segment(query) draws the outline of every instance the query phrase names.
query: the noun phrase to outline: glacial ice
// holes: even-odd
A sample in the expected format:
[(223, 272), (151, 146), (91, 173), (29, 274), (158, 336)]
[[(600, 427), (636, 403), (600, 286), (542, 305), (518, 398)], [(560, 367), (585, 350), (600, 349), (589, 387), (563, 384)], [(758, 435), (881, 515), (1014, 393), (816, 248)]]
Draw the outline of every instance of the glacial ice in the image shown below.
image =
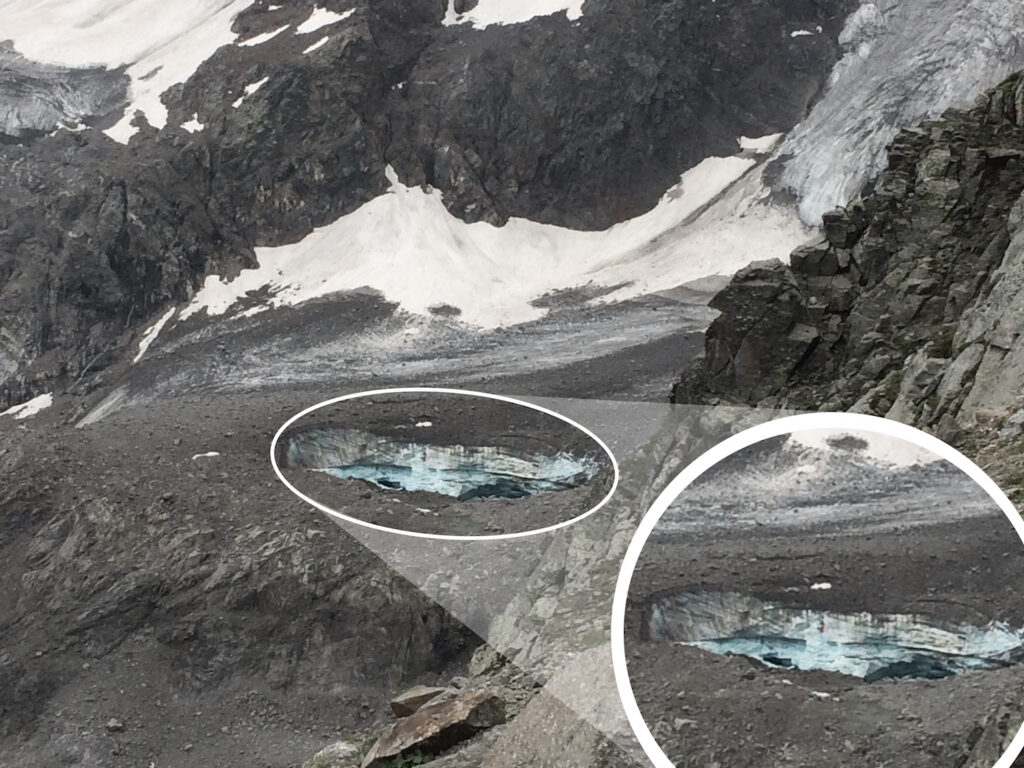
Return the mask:
[[(650, 637), (691, 645), (714, 653), (743, 655), (776, 667), (829, 670), (859, 677), (945, 676), (970, 670), (995, 668), (1024, 660), (1024, 630), (1014, 629), (1002, 622), (991, 622), (984, 626), (944, 623), (909, 614), (836, 613), (780, 606), (735, 593), (706, 591), (680, 594), (658, 598), (651, 604), (648, 627)], [(915, 667), (924, 674), (912, 674)]]
[(315, 470), (343, 478), (365, 480), (384, 488), (412, 491), (428, 491), (458, 498), (497, 497), (516, 498), (541, 492), (561, 490), (585, 484), (600, 471), (602, 464), (592, 457), (561, 452), (551, 455), (521, 453), (498, 447), (443, 446), (393, 440), (352, 429), (314, 429), (294, 437), (288, 444), (286, 451), (287, 465)]
[(826, 92), (813, 108), (807, 118), (792, 130), (777, 152), (785, 160), (778, 186), (793, 190), (798, 197), (801, 220), (812, 226), (820, 224), (822, 214), (849, 201), (885, 166), (885, 147), (899, 131), (955, 106), (969, 106), (969, 101), (1016, 70), (1024, 69), (1024, 4), (1016, 0), (886, 0), (876, 3), (866, 2), (849, 18), (839, 39), (845, 53), (834, 69)]

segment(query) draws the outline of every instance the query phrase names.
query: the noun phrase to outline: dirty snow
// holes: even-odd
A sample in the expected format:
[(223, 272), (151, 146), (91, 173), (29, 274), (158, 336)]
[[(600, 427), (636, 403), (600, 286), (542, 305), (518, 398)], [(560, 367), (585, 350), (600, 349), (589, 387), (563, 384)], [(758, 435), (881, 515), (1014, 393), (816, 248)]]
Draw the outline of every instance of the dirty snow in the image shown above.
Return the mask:
[(772, 204), (753, 157), (709, 158), (687, 172), (650, 212), (599, 232), (584, 232), (514, 218), (501, 228), (482, 222), (467, 224), (449, 214), (436, 191), (404, 186), (389, 168), (390, 191), (293, 244), (255, 249), (259, 267), (243, 271), (232, 282), (210, 275), (180, 319), (205, 309), (210, 315), (221, 315), (248, 292), (270, 287), (273, 294), (266, 305), (246, 310), (249, 316), (270, 307), (293, 305), (324, 295), (366, 287), (377, 289), (411, 313), (426, 314), (433, 305), (448, 304), (460, 308), (464, 322), (486, 329), (530, 321), (546, 313), (530, 302), (551, 291), (582, 285), (617, 287), (601, 301), (617, 301), (671, 288), (711, 275), (728, 275), (756, 259), (784, 258), (811, 234), (792, 210)]
[(297, 27), (296, 30), (299, 34), (307, 34), (347, 19), (355, 13), (355, 9), (351, 9), (340, 14), (320, 7), (316, 7), (308, 19)]
[(496, 24), (503, 25), (521, 23), (536, 17), (565, 13), (569, 20), (578, 20), (582, 15), (585, 0), (517, 0), (513, 3), (506, 0), (480, 0), (476, 7), (464, 14), (456, 14), (453, 0), (449, 0), (446, 14), (442, 23), (448, 26), (459, 24), (470, 23), (476, 28), (483, 28)]
[(138, 346), (138, 351), (132, 362), (138, 362), (143, 356), (166, 324), (176, 312), (176, 309), (172, 307), (152, 326), (144, 332)]
[(24, 403), (12, 407), (0, 413), (0, 416), (10, 416), (18, 420), (26, 419), (51, 406), (53, 402), (53, 397), (52, 393), (47, 393), (36, 397)]

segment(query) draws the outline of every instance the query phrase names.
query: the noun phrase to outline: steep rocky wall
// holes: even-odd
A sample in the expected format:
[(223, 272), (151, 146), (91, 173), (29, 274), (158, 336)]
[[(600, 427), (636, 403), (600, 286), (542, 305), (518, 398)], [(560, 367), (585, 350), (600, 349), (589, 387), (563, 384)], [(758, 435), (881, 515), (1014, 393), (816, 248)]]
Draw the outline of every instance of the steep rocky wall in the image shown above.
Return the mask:
[(890, 148), (888, 167), (862, 197), (825, 216), (823, 237), (793, 252), (789, 266), (764, 261), (741, 271), (711, 304), (722, 313), (707, 331), (705, 356), (684, 372), (672, 395), (675, 402), (705, 403), (720, 402), (814, 410), (854, 410), (883, 415), (927, 428), (961, 443), (976, 426), (1013, 426), (1013, 414), (1020, 408), (1022, 355), (1020, 286), (1024, 283), (1024, 79), (1018, 74), (984, 96), (972, 110), (952, 112), (898, 136)]

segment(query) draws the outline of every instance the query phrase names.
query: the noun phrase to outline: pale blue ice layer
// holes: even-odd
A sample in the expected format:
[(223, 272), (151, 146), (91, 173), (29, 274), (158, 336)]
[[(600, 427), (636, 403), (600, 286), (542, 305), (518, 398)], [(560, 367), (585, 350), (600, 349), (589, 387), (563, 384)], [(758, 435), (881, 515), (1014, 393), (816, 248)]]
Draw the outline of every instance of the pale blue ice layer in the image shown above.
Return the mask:
[(920, 656), (926, 656), (939, 662), (953, 673), (974, 669), (992, 668), (993, 661), (979, 656), (937, 654), (932, 651), (885, 643), (836, 643), (823, 639), (818, 642), (808, 642), (783, 638), (751, 638), (733, 637), (692, 643), (696, 647), (719, 654), (742, 655), (756, 659), (770, 666), (782, 666), (803, 670), (821, 669), (862, 677), (881, 667), (900, 662), (910, 662)]
[(359, 463), (343, 466), (321, 468), (320, 471), (342, 478), (366, 480), (381, 487), (409, 491), (427, 491), (458, 498), (471, 494), (484, 496), (515, 498), (546, 491), (561, 490), (579, 485), (593, 477), (598, 466), (591, 459), (561, 455), (554, 457), (534, 457), (529, 477), (490, 469), (485, 462), (475, 463), (468, 462), (451, 466), (440, 466), (429, 457), (425, 460), (417, 456), (410, 457), (408, 464), (389, 464)]

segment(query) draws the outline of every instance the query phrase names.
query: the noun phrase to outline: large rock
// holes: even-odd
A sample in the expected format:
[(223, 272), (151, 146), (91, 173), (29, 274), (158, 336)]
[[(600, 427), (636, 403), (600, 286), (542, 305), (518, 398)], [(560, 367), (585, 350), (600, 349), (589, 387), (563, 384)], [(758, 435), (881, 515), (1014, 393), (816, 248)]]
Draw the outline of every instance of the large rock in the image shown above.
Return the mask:
[(375, 768), (408, 754), (418, 753), (428, 755), (436, 755), (470, 738), (477, 733), (504, 722), (506, 718), (504, 700), (494, 692), (483, 690), (472, 690), (452, 700), (426, 705), (414, 714), (395, 723), (374, 745), (363, 761), (362, 768)]
[[(711, 325), (705, 341), (706, 364), (703, 370), (694, 372), (689, 386), (698, 387), (710, 394), (723, 393), (759, 401), (784, 383), (808, 357), (818, 343), (821, 334), (812, 322), (807, 299), (797, 281), (780, 261), (755, 262), (740, 271), (729, 285), (712, 300), (711, 306), (722, 313)], [(685, 383), (676, 389), (685, 389)]]

